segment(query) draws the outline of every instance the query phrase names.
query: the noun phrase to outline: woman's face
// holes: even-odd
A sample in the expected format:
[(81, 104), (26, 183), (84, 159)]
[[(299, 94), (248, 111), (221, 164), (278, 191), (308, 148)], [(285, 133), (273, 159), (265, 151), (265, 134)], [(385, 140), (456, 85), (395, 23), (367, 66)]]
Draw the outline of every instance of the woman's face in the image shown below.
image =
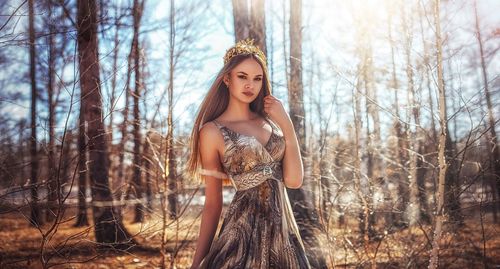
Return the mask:
[(230, 95), (240, 101), (246, 103), (250, 103), (256, 99), (258, 95), (262, 88), (263, 82), (263, 71), (259, 63), (255, 59), (251, 58), (247, 58), (239, 64), (224, 78), (224, 82), (228, 86)]

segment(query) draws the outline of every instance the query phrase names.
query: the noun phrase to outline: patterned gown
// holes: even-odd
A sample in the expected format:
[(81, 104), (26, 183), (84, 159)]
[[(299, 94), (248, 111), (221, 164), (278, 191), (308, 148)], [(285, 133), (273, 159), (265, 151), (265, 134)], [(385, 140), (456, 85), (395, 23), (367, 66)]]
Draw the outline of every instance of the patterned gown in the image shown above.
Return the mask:
[(225, 174), (231, 181), (236, 190), (235, 194), (224, 216), (221, 228), (218, 235), (214, 240), (208, 253), (202, 261), (199, 268), (221, 269), (226, 268), (264, 268), (301, 269), (310, 267), (285, 188), (282, 175), (282, 161), (285, 149), (285, 142), (282, 131), (268, 116), (266, 121), (272, 126), (272, 133), (267, 143), (263, 146), (255, 137), (242, 134), (234, 131), (214, 120), (224, 137), (225, 147), (222, 163)]

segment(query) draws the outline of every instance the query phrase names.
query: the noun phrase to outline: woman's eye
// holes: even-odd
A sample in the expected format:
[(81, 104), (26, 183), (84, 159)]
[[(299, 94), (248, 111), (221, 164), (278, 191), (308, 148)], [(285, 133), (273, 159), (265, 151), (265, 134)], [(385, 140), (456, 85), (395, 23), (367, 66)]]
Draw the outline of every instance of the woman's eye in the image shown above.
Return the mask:
[(257, 78), (254, 80), (260, 81), (263, 79), (261, 78)]
[(238, 78), (245, 79), (245, 76), (237, 76), (240, 77)]

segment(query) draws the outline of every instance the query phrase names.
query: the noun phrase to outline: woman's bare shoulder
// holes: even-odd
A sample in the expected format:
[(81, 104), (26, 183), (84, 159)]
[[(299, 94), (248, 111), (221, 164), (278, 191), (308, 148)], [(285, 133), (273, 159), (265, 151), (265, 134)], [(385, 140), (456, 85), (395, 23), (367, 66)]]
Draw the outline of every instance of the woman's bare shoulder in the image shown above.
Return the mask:
[(202, 141), (209, 141), (214, 142), (223, 141), (223, 138), (218, 126), (212, 121), (204, 123), (199, 133), (200, 139)]
[(205, 156), (205, 159), (212, 159), (215, 163), (215, 160), (220, 160), (220, 156), (222, 156), (224, 150), (225, 144), (224, 139), (217, 125), (213, 122), (206, 122), (202, 127), (199, 132), (199, 136), (200, 150), (201, 155)]

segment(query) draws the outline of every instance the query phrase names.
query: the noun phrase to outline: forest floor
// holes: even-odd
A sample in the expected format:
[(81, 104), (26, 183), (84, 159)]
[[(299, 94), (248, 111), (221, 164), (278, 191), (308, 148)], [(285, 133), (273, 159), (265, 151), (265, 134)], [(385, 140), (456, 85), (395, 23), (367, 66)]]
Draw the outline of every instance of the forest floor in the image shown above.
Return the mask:
[[(142, 247), (112, 252), (99, 250), (95, 244), (92, 225), (83, 227), (74, 227), (76, 209), (67, 209), (62, 222), (57, 227), (56, 232), (44, 238), (42, 234), (48, 232), (52, 224), (46, 223), (38, 228), (31, 227), (26, 219), (27, 209), (6, 212), (4, 208), (0, 214), (0, 268), (43, 268), (42, 260), (51, 268), (83, 268), (87, 269), (126, 268), (160, 268), (163, 259), (166, 268), (189, 268), (196, 245), (196, 240), (199, 230), (201, 207), (192, 207), (184, 212), (179, 222), (166, 220), (165, 253), (160, 252), (161, 244), (163, 220), (161, 212), (155, 212), (148, 214), (143, 223), (133, 223), (133, 207), (124, 211), (124, 225)], [(347, 222), (340, 226), (338, 224), (329, 229), (328, 236), (323, 237), (323, 251), (330, 268), (370, 268), (372, 264), (379, 268), (427, 268), (432, 230), (431, 225), (424, 225), (413, 228), (402, 229), (391, 232), (381, 223), (376, 228), (380, 236), (366, 244), (358, 231), (356, 222)], [(439, 268), (500, 268), (500, 225), (493, 223), (492, 216), (488, 213), (487, 217), (475, 216), (466, 218), (465, 224), (460, 227), (447, 226), (441, 242)], [(42, 252), (41, 244), (44, 240), (45, 244)], [(91, 210), (88, 215), (91, 223)]]

